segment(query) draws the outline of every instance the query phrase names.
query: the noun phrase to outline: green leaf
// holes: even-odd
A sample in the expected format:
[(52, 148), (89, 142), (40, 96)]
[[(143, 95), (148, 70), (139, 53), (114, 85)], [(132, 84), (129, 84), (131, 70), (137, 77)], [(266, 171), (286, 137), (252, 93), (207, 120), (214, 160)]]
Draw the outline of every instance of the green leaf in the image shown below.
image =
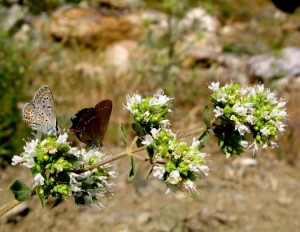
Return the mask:
[(127, 146), (127, 133), (123, 123), (121, 123), (120, 128), (122, 139), (124, 144)]
[(132, 123), (132, 127), (135, 132), (136, 132), (139, 137), (144, 136), (144, 131), (142, 127), (137, 123)]
[(55, 201), (51, 208), (53, 208), (57, 206), (61, 203), (63, 202), (63, 198), (62, 197), (58, 197)]
[(133, 158), (131, 155), (130, 160), (130, 169), (128, 175), (128, 181), (130, 181), (134, 180), (135, 177), (137, 173), (137, 171), (135, 163)]
[(154, 155), (154, 149), (151, 147), (147, 147), (147, 152), (150, 159), (153, 159)]
[(136, 142), (137, 147), (142, 147), (143, 146), (142, 141), (144, 141), (140, 138), (138, 138)]
[(225, 143), (223, 139), (220, 139), (218, 143), (219, 143), (219, 147), (222, 149), (224, 145), (224, 143)]
[(210, 125), (210, 111), (208, 106), (206, 105), (203, 111), (203, 120), (206, 126), (209, 127)]
[(206, 131), (202, 132), (198, 137), (198, 141), (199, 139), (200, 143), (198, 146), (198, 149), (202, 149), (203, 148), (207, 145), (208, 141), (208, 137), (209, 135), (208, 131)]
[(18, 180), (16, 180), (10, 187), (11, 192), (13, 193), (16, 200), (20, 201), (24, 201), (28, 200), (31, 196), (31, 191), (29, 187), (25, 184), (22, 182)]

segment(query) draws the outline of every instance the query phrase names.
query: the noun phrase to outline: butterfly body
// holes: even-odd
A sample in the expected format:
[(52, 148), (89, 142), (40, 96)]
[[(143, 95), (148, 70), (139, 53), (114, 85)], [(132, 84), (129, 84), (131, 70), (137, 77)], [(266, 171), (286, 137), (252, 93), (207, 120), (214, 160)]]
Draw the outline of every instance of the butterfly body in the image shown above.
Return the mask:
[(107, 129), (108, 124), (110, 117), (112, 109), (112, 100), (103, 100), (98, 103), (94, 108), (85, 108), (79, 111), (72, 120), (72, 126), (70, 130), (75, 133), (75, 134), (79, 140), (91, 147), (99, 146), (101, 147), (104, 136)]
[(25, 104), (22, 110), (22, 117), (24, 121), (28, 126), (34, 130), (50, 135), (56, 134), (59, 129), (57, 125), (57, 121), (56, 118), (54, 101), (51, 89), (47, 86), (42, 86), (36, 93), (31, 101)]

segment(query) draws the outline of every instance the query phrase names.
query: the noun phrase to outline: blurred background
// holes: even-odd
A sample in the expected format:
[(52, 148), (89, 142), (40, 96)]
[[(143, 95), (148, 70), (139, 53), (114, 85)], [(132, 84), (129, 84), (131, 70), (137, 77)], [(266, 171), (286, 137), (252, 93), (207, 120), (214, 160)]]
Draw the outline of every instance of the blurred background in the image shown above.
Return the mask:
[(94, 106), (98, 101), (108, 98), (113, 100), (114, 108), (104, 143), (106, 148), (115, 153), (123, 149), (119, 134), (119, 125), (122, 121), (130, 132), (130, 116), (123, 109), (127, 95), (138, 91), (143, 95), (151, 95), (161, 88), (168, 95), (175, 98), (173, 102), (174, 112), (170, 115), (174, 131), (185, 131), (202, 126), (202, 110), (209, 101), (210, 92), (207, 88), (207, 83), (214, 81), (225, 83), (233, 81), (245, 86), (261, 83), (277, 92), (279, 96), (287, 99), (288, 125), (284, 134), (279, 136), (279, 147), (270, 151), (259, 151), (254, 158), (251, 153), (227, 159), (220, 153), (215, 141), (204, 151), (210, 154), (207, 165), (211, 168), (210, 176), (198, 182), (199, 194), (166, 196), (164, 184), (153, 179), (146, 180), (148, 165), (138, 162), (138, 177), (131, 183), (127, 183), (128, 159), (120, 160), (114, 163), (114, 170), (119, 173), (114, 196), (103, 201), (104, 208), (77, 208), (70, 199), (55, 209), (43, 208), (35, 198), (21, 205), (0, 219), (1, 231), (30, 231), (38, 229), (45, 231), (198, 231), (298, 231), (300, 227), (300, 204), (298, 200), (300, 186), (299, 159), (299, 127), (300, 51), (300, 10), (298, 1), (258, 0), (164, 0), (160, 1), (150, 0), (0, 0), (0, 190), (0, 206), (13, 199), (7, 188), (17, 178), (30, 184), (32, 180), (28, 170), (19, 166), (13, 168), (10, 164), (12, 156), (21, 152), (26, 138), (30, 136), (30, 131), (21, 120), (21, 108), (43, 84), (50, 85), (54, 95), (58, 120), (61, 127), (68, 129), (71, 125), (70, 118), (82, 108)]

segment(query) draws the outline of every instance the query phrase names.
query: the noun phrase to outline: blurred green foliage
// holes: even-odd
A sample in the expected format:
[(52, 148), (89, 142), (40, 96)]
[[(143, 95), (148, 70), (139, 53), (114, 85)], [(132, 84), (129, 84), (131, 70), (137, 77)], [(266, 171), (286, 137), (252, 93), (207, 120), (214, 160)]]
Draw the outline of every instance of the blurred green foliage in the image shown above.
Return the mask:
[(0, 106), (1, 104), (0, 116), (0, 167), (7, 165), (10, 161), (11, 157), (21, 151), (23, 144), (23, 138), (29, 135), (29, 131), (23, 122), (21, 116), (21, 110), (18, 104), (24, 93), (23, 90), (28, 81), (26, 77), (26, 74), (30, 64), (29, 53), (30, 55), (28, 46), (23, 46), (19, 47), (17, 43), (6, 33), (0, 31)]
[(18, 0), (14, 1), (6, 0), (0, 0), (0, 4), (2, 4), (5, 6), (9, 6), (13, 4), (13, 3), (17, 3), (20, 5), (26, 6), (28, 7), (28, 11), (33, 14), (39, 14), (43, 12), (45, 12), (49, 13), (53, 11), (57, 8), (67, 4), (77, 4), (81, 2), (81, 0)]

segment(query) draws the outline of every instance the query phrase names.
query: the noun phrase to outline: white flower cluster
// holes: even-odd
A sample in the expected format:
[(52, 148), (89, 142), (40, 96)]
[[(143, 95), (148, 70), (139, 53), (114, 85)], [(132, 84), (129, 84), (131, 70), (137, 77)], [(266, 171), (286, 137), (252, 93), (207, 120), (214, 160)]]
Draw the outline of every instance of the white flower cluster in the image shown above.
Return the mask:
[(71, 195), (75, 198), (75, 202), (80, 205), (85, 205), (96, 204), (97, 206), (101, 206), (99, 197), (106, 196), (112, 193), (112, 186), (111, 179), (115, 177), (116, 173), (111, 170), (111, 166), (108, 164), (98, 167), (91, 171), (80, 172), (80, 170), (104, 159), (105, 154), (96, 149), (92, 149), (88, 150), (84, 149), (79, 149), (75, 147), (71, 147), (67, 141), (68, 137), (67, 132), (56, 137), (47, 137), (41, 141), (37, 140), (33, 140), (26, 143), (24, 150), (19, 156), (14, 156), (12, 160), (12, 165), (20, 164), (30, 168), (34, 176), (34, 185), (41, 200), (44, 204), (50, 196), (60, 199)]
[(198, 149), (199, 142), (195, 137), (192, 144), (190, 147), (185, 142), (181, 142), (176, 139), (176, 135), (169, 129), (158, 129), (152, 128), (151, 133), (146, 135), (142, 143), (143, 144), (156, 151), (155, 160), (164, 161), (166, 165), (157, 164), (154, 166), (152, 172), (154, 177), (164, 180), (167, 185), (167, 194), (179, 189), (185, 188), (189, 191), (193, 191), (196, 190), (196, 186), (194, 182), (197, 176), (200, 174), (208, 175), (209, 168), (205, 165), (205, 161), (206, 153), (201, 153)]
[(26, 143), (26, 145), (22, 148), (24, 148), (24, 152), (19, 156), (15, 155), (12, 159), (12, 165), (16, 165), (19, 164), (19, 163), (28, 168), (30, 168), (34, 167), (35, 163), (34, 158), (36, 156), (35, 151), (38, 141), (37, 139)]
[[(106, 197), (113, 192), (113, 183), (110, 182), (111, 179), (116, 177), (116, 173), (113, 171), (104, 171), (110, 168), (109, 164), (102, 168), (101, 176), (99, 174), (99, 168), (92, 171), (87, 171), (83, 173), (78, 174), (73, 172), (69, 174), (70, 178), (70, 183), (72, 192), (72, 196), (75, 198), (75, 202), (80, 205), (89, 205), (94, 204), (99, 207), (102, 207), (100, 200), (101, 197)], [(106, 172), (103, 176), (103, 171)]]
[[(262, 145), (263, 149), (269, 146), (274, 146), (276, 143), (270, 139), (277, 137), (277, 133), (284, 131), (287, 114), (284, 108), (286, 101), (282, 99), (278, 99), (276, 96), (277, 94), (269, 89), (265, 89), (264, 85), (259, 85), (251, 87), (242, 88), (237, 84), (228, 84), (221, 88), (218, 82), (214, 82), (209, 85), (209, 87), (213, 92), (211, 99), (214, 105), (214, 109), (215, 117), (218, 118), (223, 122), (223, 126), (230, 121), (234, 126), (234, 130), (240, 135), (239, 144), (243, 147), (251, 148), (255, 151), (258, 147), (258, 145)], [(243, 150), (241, 149), (231, 147), (229, 150), (235, 149), (236, 153), (238, 154)], [(253, 139), (247, 141), (246, 139), (250, 133)], [(225, 153), (230, 156), (231, 152), (226, 151)]]
[(170, 124), (167, 118), (167, 114), (172, 110), (169, 109), (170, 103), (172, 99), (164, 94), (163, 91), (159, 91), (158, 93), (151, 97), (144, 98), (139, 94), (137, 93), (132, 96), (127, 96), (127, 104), (123, 107), (129, 111), (130, 111), (131, 115), (135, 122), (148, 129), (159, 126), (168, 127)]

